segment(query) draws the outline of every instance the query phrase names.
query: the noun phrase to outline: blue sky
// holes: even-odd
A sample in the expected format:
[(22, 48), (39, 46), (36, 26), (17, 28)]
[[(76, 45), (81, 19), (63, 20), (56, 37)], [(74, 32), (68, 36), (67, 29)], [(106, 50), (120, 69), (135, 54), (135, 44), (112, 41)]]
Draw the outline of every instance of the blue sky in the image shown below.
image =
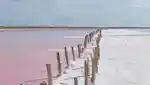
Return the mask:
[(149, 4), (150, 6), (150, 1), (146, 0), (0, 0), (0, 25), (11, 26), (21, 26), (23, 25), (28, 26), (43, 25), (41, 26), (50, 25), (66, 25), (87, 26), (150, 26), (150, 11)]

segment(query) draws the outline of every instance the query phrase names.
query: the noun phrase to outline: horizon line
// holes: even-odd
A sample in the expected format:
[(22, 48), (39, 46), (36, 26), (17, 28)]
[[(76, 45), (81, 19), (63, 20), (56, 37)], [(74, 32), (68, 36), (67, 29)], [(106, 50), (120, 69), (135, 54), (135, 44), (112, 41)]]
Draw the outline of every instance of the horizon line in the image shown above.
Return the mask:
[(120, 26), (116, 27), (118, 26), (114, 27), (98, 27), (94, 26), (96, 27), (92, 26), (0, 26), (0, 29), (3, 30), (12, 30), (10, 29), (17, 30), (21, 30), (22, 29), (29, 30), (36, 29), (34, 30), (39, 29), (41, 30), (42, 29), (104, 29), (102, 30), (111, 29), (150, 29), (150, 27), (118, 27)]

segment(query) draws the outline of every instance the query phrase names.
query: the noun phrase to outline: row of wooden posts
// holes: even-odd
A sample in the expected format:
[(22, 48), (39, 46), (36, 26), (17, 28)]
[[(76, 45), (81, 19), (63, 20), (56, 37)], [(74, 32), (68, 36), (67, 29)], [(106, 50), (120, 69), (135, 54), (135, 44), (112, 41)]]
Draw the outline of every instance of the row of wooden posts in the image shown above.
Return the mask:
[[(84, 74), (85, 84), (83, 85), (92, 85), (90, 84), (94, 85), (95, 81), (95, 73), (98, 73), (98, 61), (100, 58), (100, 53), (99, 55), (100, 48), (99, 44), (101, 37), (101, 31), (102, 30), (98, 29), (97, 30), (90, 33), (85, 36), (83, 46), (82, 48), (82, 44), (78, 44), (77, 46), (78, 50), (78, 58), (82, 57), (81, 56), (81, 52), (82, 54), (87, 47), (87, 44), (91, 42), (93, 37), (94, 37), (95, 34), (98, 34), (98, 36), (96, 40), (96, 46), (97, 47), (93, 48), (93, 55), (94, 53), (93, 57), (91, 53), (92, 69), (92, 76), (90, 73), (90, 66), (91, 66), (89, 62), (89, 58), (85, 59), (84, 64)], [(48, 82), (48, 84), (49, 85), (53, 85), (53, 82), (51, 68), (51, 64), (46, 64), (47, 73), (48, 79), (48, 81), (47, 84), (44, 80), (41, 84), (40, 82), (40, 85), (47, 85)], [(60, 56), (59, 52), (56, 52), (57, 62), (58, 67), (57, 65), (58, 74), (57, 77), (61, 76), (63, 74), (61, 62)], [(69, 61), (67, 47), (64, 47), (65, 52), (66, 66), (65, 68), (69, 68), (70, 67), (70, 63)], [(74, 51), (74, 47), (72, 46), (71, 45), (71, 50), (73, 58), (73, 61), (76, 61), (76, 57), (74, 56), (76, 56)], [(78, 77), (74, 77), (74, 85), (78, 85)]]
[[(83, 85), (92, 85), (90, 84), (94, 85), (95, 83), (95, 76), (96, 78), (95, 74), (98, 73), (98, 65), (99, 65), (98, 61), (100, 58), (100, 53), (99, 55), (100, 49), (99, 44), (101, 37), (101, 30), (98, 29), (98, 30), (92, 32), (85, 36), (83, 46), (84, 46), (82, 49), (81, 45), (82, 47), (82, 44), (79, 44), (77, 45), (78, 49), (78, 56), (80, 59), (81, 54), (84, 50), (85, 49), (87, 48), (87, 44), (91, 42), (94, 35), (98, 33), (98, 36), (96, 40), (96, 45), (97, 45), (94, 49), (93, 47), (93, 51), (94, 55), (92, 56), (91, 54), (92, 68), (92, 75), (90, 73), (90, 69), (89, 58), (87, 58), (84, 62), (84, 78), (85, 82), (84, 82), (85, 84)], [(47, 71), (48, 81), (48, 85), (49, 85), (53, 85), (52, 78), (51, 68), (51, 64), (46, 64)], [(56, 53), (57, 55), (58, 71), (58, 77), (62, 75), (63, 71), (62, 73), (62, 70), (60, 59), (60, 55), (59, 52)], [(69, 65), (68, 52), (66, 47), (64, 47), (65, 51), (66, 64), (66, 68), (69, 68)], [(76, 60), (74, 51), (74, 47), (72, 45), (71, 48), (73, 57), (73, 61), (75, 61)], [(78, 77), (74, 77), (74, 85), (78, 85)], [(45, 82), (43, 82), (39, 85), (47, 85)], [(89, 76), (91, 75), (91, 77)]]

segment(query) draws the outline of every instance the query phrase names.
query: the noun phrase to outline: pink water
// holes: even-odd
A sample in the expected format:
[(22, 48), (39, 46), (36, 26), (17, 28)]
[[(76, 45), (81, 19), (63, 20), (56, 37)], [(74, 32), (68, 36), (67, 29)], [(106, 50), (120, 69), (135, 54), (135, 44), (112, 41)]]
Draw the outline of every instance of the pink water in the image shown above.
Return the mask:
[[(64, 46), (71, 46), (71, 45), (75, 46), (78, 44), (83, 43), (83, 39), (64, 39), (64, 36), (69, 36), (69, 35), (73, 36), (77, 35), (81, 36), (82, 34), (83, 36), (87, 33), (92, 31), (90, 30), (49, 30), (45, 31), (12, 31), (0, 32), (0, 77), (0, 85), (19, 85), (19, 84), (24, 82), (25, 81), (34, 79), (38, 78), (42, 78), (46, 77), (46, 71), (45, 64), (49, 63), (52, 64), (52, 71), (54, 76), (57, 73), (56, 68), (56, 52), (49, 52), (48, 49), (54, 49), (58, 48), (59, 49), (64, 48)], [(25, 85), (38, 85), (34, 83), (36, 82), (33, 82), (29, 83), (25, 83)], [(62, 60), (64, 56), (64, 54), (62, 51), (61, 54)], [(70, 59), (72, 58), (71, 54), (69, 54)]]

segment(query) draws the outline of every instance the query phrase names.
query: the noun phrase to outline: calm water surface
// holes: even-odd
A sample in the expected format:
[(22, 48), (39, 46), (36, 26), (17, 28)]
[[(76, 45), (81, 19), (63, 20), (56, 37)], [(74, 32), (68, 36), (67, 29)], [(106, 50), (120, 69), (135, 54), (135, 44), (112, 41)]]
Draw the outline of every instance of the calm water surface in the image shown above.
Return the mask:
[[(76, 44), (78, 44), (83, 43), (83, 39), (64, 39), (64, 36), (74, 36), (76, 35), (83, 36), (87, 33), (93, 31), (91, 30), (50, 30), (44, 31), (40, 30), (42, 31), (10, 31), (0, 32), (0, 68), (1, 66), (0, 73), (0, 85), (18, 85), (23, 82), (27, 80), (31, 80), (33, 79), (46, 77), (46, 73), (45, 66), (46, 63), (51, 63), (52, 65), (52, 69), (54, 76), (57, 72), (56, 71), (56, 56), (55, 58), (56, 52), (49, 52), (48, 49), (60, 49), (65, 47), (63, 46), (72, 46), (70, 45), (76, 46)], [(24, 85), (38, 85), (33, 82), (32, 83), (28, 83)], [(63, 60), (64, 54), (62, 51), (60, 54)], [(72, 57), (70, 53), (69, 55), (71, 56), (70, 59)]]

